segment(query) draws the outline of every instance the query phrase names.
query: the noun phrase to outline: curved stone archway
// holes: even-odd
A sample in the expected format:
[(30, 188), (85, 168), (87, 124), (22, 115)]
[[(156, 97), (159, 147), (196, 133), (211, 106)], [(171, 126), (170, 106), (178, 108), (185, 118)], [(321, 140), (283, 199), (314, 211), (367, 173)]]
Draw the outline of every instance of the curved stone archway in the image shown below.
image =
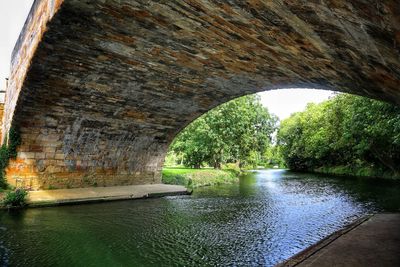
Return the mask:
[(214, 107), (236, 97), (251, 93), (280, 88), (319, 88), (352, 93), (400, 104), (400, 8), (397, 1), (338, 1), (326, 0), (314, 1), (266, 0), (232, 1), (202, 0), (167, 1), (109, 0), (80, 1), (76, 0), (36, 0), (13, 54), (12, 73), (6, 95), (5, 114), (3, 120), (3, 132), (7, 133), (12, 123), (20, 128), (22, 140), (17, 159), (11, 162), (6, 174), (10, 183), (20, 182), (25, 186), (33, 188), (61, 187), (78, 187), (94, 185), (115, 185), (160, 182), (160, 172), (168, 145), (179, 131), (195, 118)]

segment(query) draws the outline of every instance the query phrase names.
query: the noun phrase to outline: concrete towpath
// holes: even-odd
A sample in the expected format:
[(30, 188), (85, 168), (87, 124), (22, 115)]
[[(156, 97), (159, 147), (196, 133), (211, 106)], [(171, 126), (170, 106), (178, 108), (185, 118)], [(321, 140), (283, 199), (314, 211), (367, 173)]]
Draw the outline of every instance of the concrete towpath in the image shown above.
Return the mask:
[(360, 220), (346, 228), (337, 232), (300, 253), (291, 258), (285, 262), (276, 266), (296, 266), (303, 267), (307, 266), (314, 267), (328, 267), (336, 266), (353, 267), (364, 266), (373, 267), (400, 266), (400, 213), (382, 213)]
[(183, 186), (176, 185), (156, 184), (150, 184), (148, 185), (115, 186), (111, 187), (93, 187), (87, 188), (65, 189), (30, 191), (27, 200), (28, 207), (52, 206), (59, 205), (73, 204), (105, 201), (118, 200), (132, 199), (163, 196), (189, 194), (188, 190)]

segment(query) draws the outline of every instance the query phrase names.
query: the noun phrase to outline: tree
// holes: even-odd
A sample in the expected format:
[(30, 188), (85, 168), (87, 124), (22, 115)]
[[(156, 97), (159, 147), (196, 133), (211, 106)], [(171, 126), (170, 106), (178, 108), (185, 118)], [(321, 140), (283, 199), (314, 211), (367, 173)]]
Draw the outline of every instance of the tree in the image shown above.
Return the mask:
[(309, 104), (305, 111), (294, 114), (282, 122), (278, 134), (278, 142), (282, 147), (282, 152), (289, 168), (297, 170), (312, 170), (324, 166), (333, 166), (344, 165), (353, 167), (359, 165), (366, 165), (385, 170), (389, 170), (393, 173), (398, 173), (400, 166), (400, 107), (379, 101), (346, 94), (341, 94), (329, 100), (319, 104)]
[(241, 162), (242, 166), (250, 161), (254, 163), (254, 153), (261, 155), (266, 148), (270, 145), (272, 132), (276, 131), (277, 117), (269, 113), (267, 109), (262, 106), (260, 99), (257, 95), (249, 95), (228, 102), (208, 112), (193, 122), (176, 137), (170, 148), (174, 153), (180, 153), (184, 155), (184, 164), (192, 167), (199, 168), (204, 162), (215, 168), (220, 168), (222, 163), (227, 162)]

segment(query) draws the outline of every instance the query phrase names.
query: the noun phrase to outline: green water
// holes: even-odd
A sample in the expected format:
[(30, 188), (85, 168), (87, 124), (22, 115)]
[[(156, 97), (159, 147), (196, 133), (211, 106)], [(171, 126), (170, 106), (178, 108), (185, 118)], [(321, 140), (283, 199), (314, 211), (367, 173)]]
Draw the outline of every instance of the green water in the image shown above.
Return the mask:
[(336, 178), (320, 175), (300, 174), (279, 170), (267, 170), (250, 173), (242, 178), (239, 184), (208, 187), (197, 189), (193, 195), (140, 200), (22, 210), (13, 212), (0, 212), (0, 266), (217, 266), (271, 266), (287, 258), (335, 231), (359, 217), (377, 211), (400, 211), (400, 184), (396, 182), (366, 179)]

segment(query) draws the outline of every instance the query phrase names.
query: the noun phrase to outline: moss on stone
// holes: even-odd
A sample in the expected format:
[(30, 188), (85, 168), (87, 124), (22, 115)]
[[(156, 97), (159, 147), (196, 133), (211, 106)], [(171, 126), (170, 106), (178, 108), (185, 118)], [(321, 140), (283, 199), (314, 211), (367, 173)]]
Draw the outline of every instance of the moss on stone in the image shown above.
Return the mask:
[(11, 127), (9, 131), (9, 140), (4, 140), (3, 144), (0, 148), (0, 188), (6, 189), (8, 186), (5, 176), (5, 170), (7, 167), (10, 159), (15, 158), (16, 158), (17, 154), (17, 148), (20, 144), (21, 143), (21, 139), (19, 131), (16, 127)]

